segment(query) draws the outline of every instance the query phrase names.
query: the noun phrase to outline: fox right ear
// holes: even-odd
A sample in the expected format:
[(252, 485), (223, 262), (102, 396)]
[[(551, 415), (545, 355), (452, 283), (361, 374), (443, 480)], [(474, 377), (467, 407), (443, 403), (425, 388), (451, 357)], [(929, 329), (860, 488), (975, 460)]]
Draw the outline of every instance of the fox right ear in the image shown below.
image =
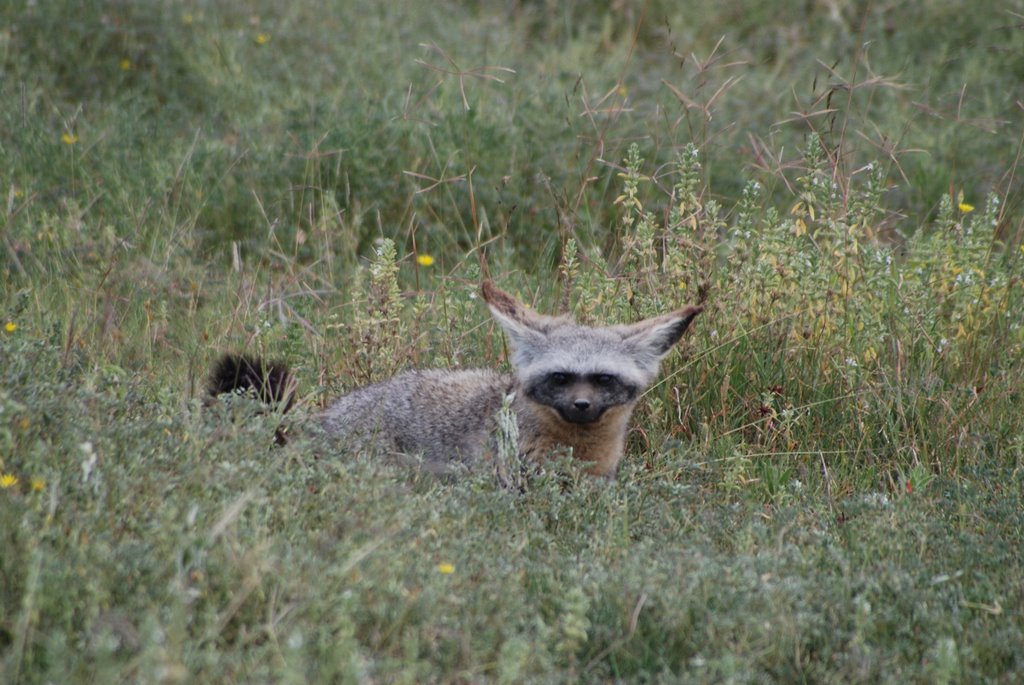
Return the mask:
[(704, 311), (702, 306), (687, 306), (676, 311), (644, 320), (630, 325), (614, 327), (625, 340), (637, 346), (637, 352), (643, 354), (650, 364), (656, 366), (660, 360), (682, 336), (697, 315)]
[(489, 307), (492, 314), (507, 334), (514, 348), (519, 349), (537, 342), (555, 325), (562, 322), (563, 318), (543, 315), (528, 309), (514, 297), (497, 288), (489, 279), (482, 282), (482, 294)]

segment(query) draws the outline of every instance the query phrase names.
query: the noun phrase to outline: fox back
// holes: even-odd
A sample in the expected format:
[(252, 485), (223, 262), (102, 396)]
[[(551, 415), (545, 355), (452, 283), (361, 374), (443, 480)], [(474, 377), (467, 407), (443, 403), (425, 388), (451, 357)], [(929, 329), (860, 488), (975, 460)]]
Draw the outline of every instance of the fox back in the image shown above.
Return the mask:
[(489, 452), (495, 417), (505, 394), (511, 390), (512, 378), (489, 370), (452, 370), (432, 369), (402, 373), (389, 380), (355, 390), (341, 397), (321, 414), (322, 424), (328, 434), (344, 443), (347, 448), (358, 451), (419, 456), (426, 470), (438, 473), (448, 472), (456, 464), (473, 464)]

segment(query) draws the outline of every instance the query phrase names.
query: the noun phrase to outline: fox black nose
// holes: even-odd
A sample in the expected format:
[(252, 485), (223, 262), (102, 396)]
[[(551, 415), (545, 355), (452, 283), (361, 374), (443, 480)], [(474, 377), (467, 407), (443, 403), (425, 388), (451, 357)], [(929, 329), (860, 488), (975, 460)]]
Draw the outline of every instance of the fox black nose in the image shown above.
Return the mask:
[(591, 401), (584, 399), (576, 399), (574, 403), (575, 408), (581, 411), (586, 411), (591, 405)]

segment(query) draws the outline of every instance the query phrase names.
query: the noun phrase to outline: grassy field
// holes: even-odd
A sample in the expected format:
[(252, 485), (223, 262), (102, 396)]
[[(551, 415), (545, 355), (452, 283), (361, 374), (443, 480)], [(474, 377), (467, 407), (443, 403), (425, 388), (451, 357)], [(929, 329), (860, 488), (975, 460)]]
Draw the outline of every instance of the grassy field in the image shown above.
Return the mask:
[[(0, 2), (0, 681), (5, 683), (638, 682), (1017, 683), (1024, 677), (1024, 175), (1024, 1), (878, 0), (519, 2), (273, 1)], [(626, 322), (699, 301), (704, 311), (641, 405), (617, 481), (594, 481), (564, 462), (531, 479), (523, 494), (501, 490), (486, 471), (447, 481), (331, 445), (307, 420), (340, 392), (411, 367), (504, 366), (505, 344), (477, 294), (485, 274), (541, 311), (571, 311), (583, 322)], [(239, 397), (202, 406), (208, 365), (223, 350), (244, 350), (287, 361), (301, 380), (299, 406), (283, 418), (295, 437), (285, 448), (272, 447), (280, 418)]]

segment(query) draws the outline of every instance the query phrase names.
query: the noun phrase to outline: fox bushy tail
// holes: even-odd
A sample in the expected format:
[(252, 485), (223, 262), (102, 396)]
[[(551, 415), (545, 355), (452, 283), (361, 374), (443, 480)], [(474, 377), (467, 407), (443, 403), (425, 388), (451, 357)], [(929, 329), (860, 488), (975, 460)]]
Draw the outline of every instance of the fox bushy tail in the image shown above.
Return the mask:
[(280, 409), (283, 414), (291, 408), (295, 400), (296, 380), (286, 365), (278, 362), (266, 362), (259, 358), (247, 355), (225, 354), (213, 366), (208, 382), (207, 391), (210, 398), (227, 393), (250, 392), (256, 395), (258, 399), (275, 409)]

